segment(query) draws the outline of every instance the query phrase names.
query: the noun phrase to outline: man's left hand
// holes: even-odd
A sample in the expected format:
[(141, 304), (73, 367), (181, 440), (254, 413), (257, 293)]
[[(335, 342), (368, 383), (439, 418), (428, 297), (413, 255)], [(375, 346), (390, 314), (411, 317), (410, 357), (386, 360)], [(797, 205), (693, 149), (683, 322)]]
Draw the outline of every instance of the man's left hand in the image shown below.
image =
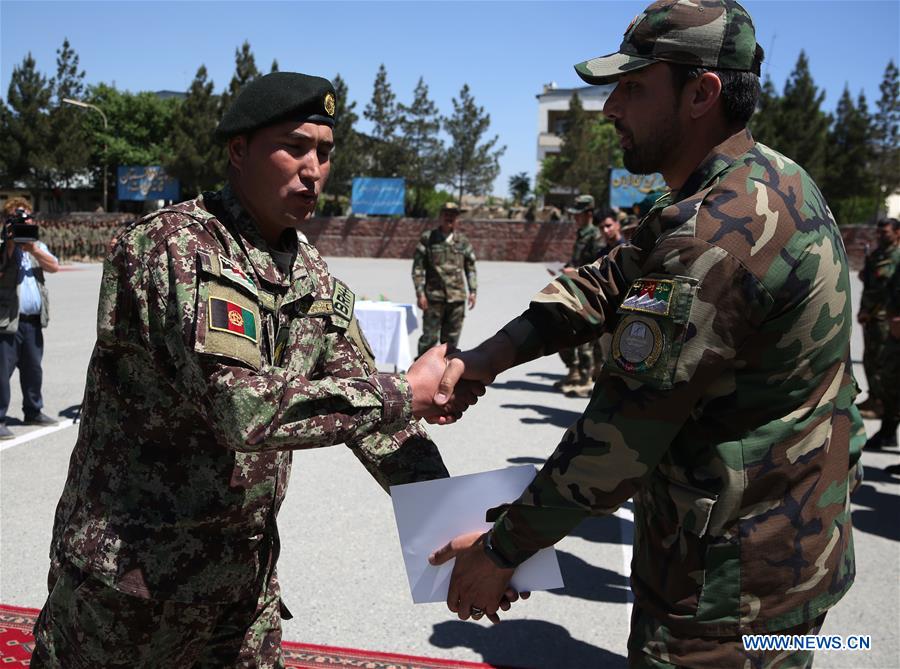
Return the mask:
[(448, 593), (447, 606), (462, 620), (466, 620), (470, 617), (480, 619), (479, 610), (493, 623), (499, 622), (498, 610), (508, 610), (511, 602), (515, 601), (520, 597), (527, 598), (530, 593), (519, 593), (507, 587), (515, 569), (501, 569), (492, 562), (484, 552), (483, 543), (483, 532), (473, 532), (458, 536), (429, 556), (430, 565), (439, 565), (456, 558)]
[(474, 308), (476, 303), (476, 294), (474, 293), (469, 293), (468, 298), (468, 307), (470, 310)]

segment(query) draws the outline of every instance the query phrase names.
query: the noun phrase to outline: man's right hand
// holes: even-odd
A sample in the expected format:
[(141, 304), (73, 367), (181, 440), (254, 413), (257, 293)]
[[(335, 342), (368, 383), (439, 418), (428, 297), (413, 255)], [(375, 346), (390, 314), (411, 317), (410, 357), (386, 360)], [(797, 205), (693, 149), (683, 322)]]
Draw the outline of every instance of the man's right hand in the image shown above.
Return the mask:
[(515, 350), (509, 337), (502, 332), (499, 332), (477, 347), (468, 351), (451, 354), (434, 399), (437, 405), (445, 405), (452, 396), (458, 383), (464, 380), (475, 382), (486, 386), (493, 382), (498, 374), (513, 366), (515, 358)]
[(428, 423), (448, 424), (457, 420), (468, 407), (476, 403), (479, 397), (484, 394), (484, 385), (477, 381), (466, 380), (454, 385), (448, 392), (445, 400), (439, 403), (435, 401), (448, 366), (446, 358), (447, 350), (446, 343), (430, 349), (417, 360), (407, 371), (407, 380), (412, 391), (412, 405), (413, 413), (416, 418), (424, 418)]
[(866, 324), (869, 320), (869, 314), (863, 311), (859, 311), (859, 312), (857, 316), (857, 320), (859, 324)]
[(426, 296), (423, 294), (419, 295), (417, 300), (418, 306), (423, 312), (428, 309), (428, 301)]

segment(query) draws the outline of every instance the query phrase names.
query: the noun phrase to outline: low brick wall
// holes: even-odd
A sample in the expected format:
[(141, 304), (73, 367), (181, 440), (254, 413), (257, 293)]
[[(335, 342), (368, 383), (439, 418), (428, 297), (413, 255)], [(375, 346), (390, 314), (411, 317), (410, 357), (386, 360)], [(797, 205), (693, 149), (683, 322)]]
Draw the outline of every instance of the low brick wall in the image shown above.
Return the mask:
[[(303, 231), (323, 255), (348, 257), (411, 258), (422, 233), (437, 226), (437, 220), (394, 218), (319, 217), (304, 224)], [(456, 226), (470, 239), (478, 259), (502, 261), (565, 262), (570, 256), (577, 228), (573, 222), (531, 222), (515, 220), (462, 220)], [(852, 267), (857, 270), (861, 267), (866, 247), (872, 248), (875, 243), (875, 226), (846, 226), (841, 229)], [(63, 222), (86, 225), (97, 224), (120, 225), (135, 219), (133, 214), (97, 214), (76, 212), (37, 217), (51, 225)]]

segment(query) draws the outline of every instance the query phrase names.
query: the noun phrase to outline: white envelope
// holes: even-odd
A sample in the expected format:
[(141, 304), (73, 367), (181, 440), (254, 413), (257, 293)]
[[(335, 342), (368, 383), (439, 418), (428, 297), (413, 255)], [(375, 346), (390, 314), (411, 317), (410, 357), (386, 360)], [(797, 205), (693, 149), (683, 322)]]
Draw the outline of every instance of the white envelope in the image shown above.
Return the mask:
[[(455, 559), (438, 567), (430, 565), (427, 559), (430, 554), (458, 535), (478, 530), (486, 532), (492, 525), (484, 521), (487, 509), (516, 500), (535, 476), (535, 467), (527, 465), (449, 478), (394, 486), (390, 489), (404, 561), (414, 603), (445, 602)], [(517, 568), (510, 585), (519, 591), (534, 591), (563, 587), (563, 582), (554, 548), (550, 547), (541, 550)]]

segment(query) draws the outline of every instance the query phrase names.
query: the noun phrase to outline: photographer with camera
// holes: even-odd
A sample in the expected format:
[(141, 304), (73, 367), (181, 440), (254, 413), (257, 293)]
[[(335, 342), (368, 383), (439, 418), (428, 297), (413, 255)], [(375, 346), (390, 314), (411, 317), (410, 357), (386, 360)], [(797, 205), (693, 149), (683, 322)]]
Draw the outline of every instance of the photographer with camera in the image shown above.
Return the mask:
[(43, 272), (56, 273), (59, 268), (58, 260), (38, 238), (38, 226), (33, 224), (31, 204), (23, 198), (16, 197), (5, 201), (3, 208), (3, 229), (0, 250), (0, 439), (9, 439), (15, 437), (6, 424), (6, 415), (10, 401), (10, 380), (15, 367), (19, 368), (23, 402), (24, 424), (29, 425), (52, 425), (58, 422), (42, 412), (43, 404), (41, 392), (42, 380), (43, 328), (47, 326), (49, 303)]

